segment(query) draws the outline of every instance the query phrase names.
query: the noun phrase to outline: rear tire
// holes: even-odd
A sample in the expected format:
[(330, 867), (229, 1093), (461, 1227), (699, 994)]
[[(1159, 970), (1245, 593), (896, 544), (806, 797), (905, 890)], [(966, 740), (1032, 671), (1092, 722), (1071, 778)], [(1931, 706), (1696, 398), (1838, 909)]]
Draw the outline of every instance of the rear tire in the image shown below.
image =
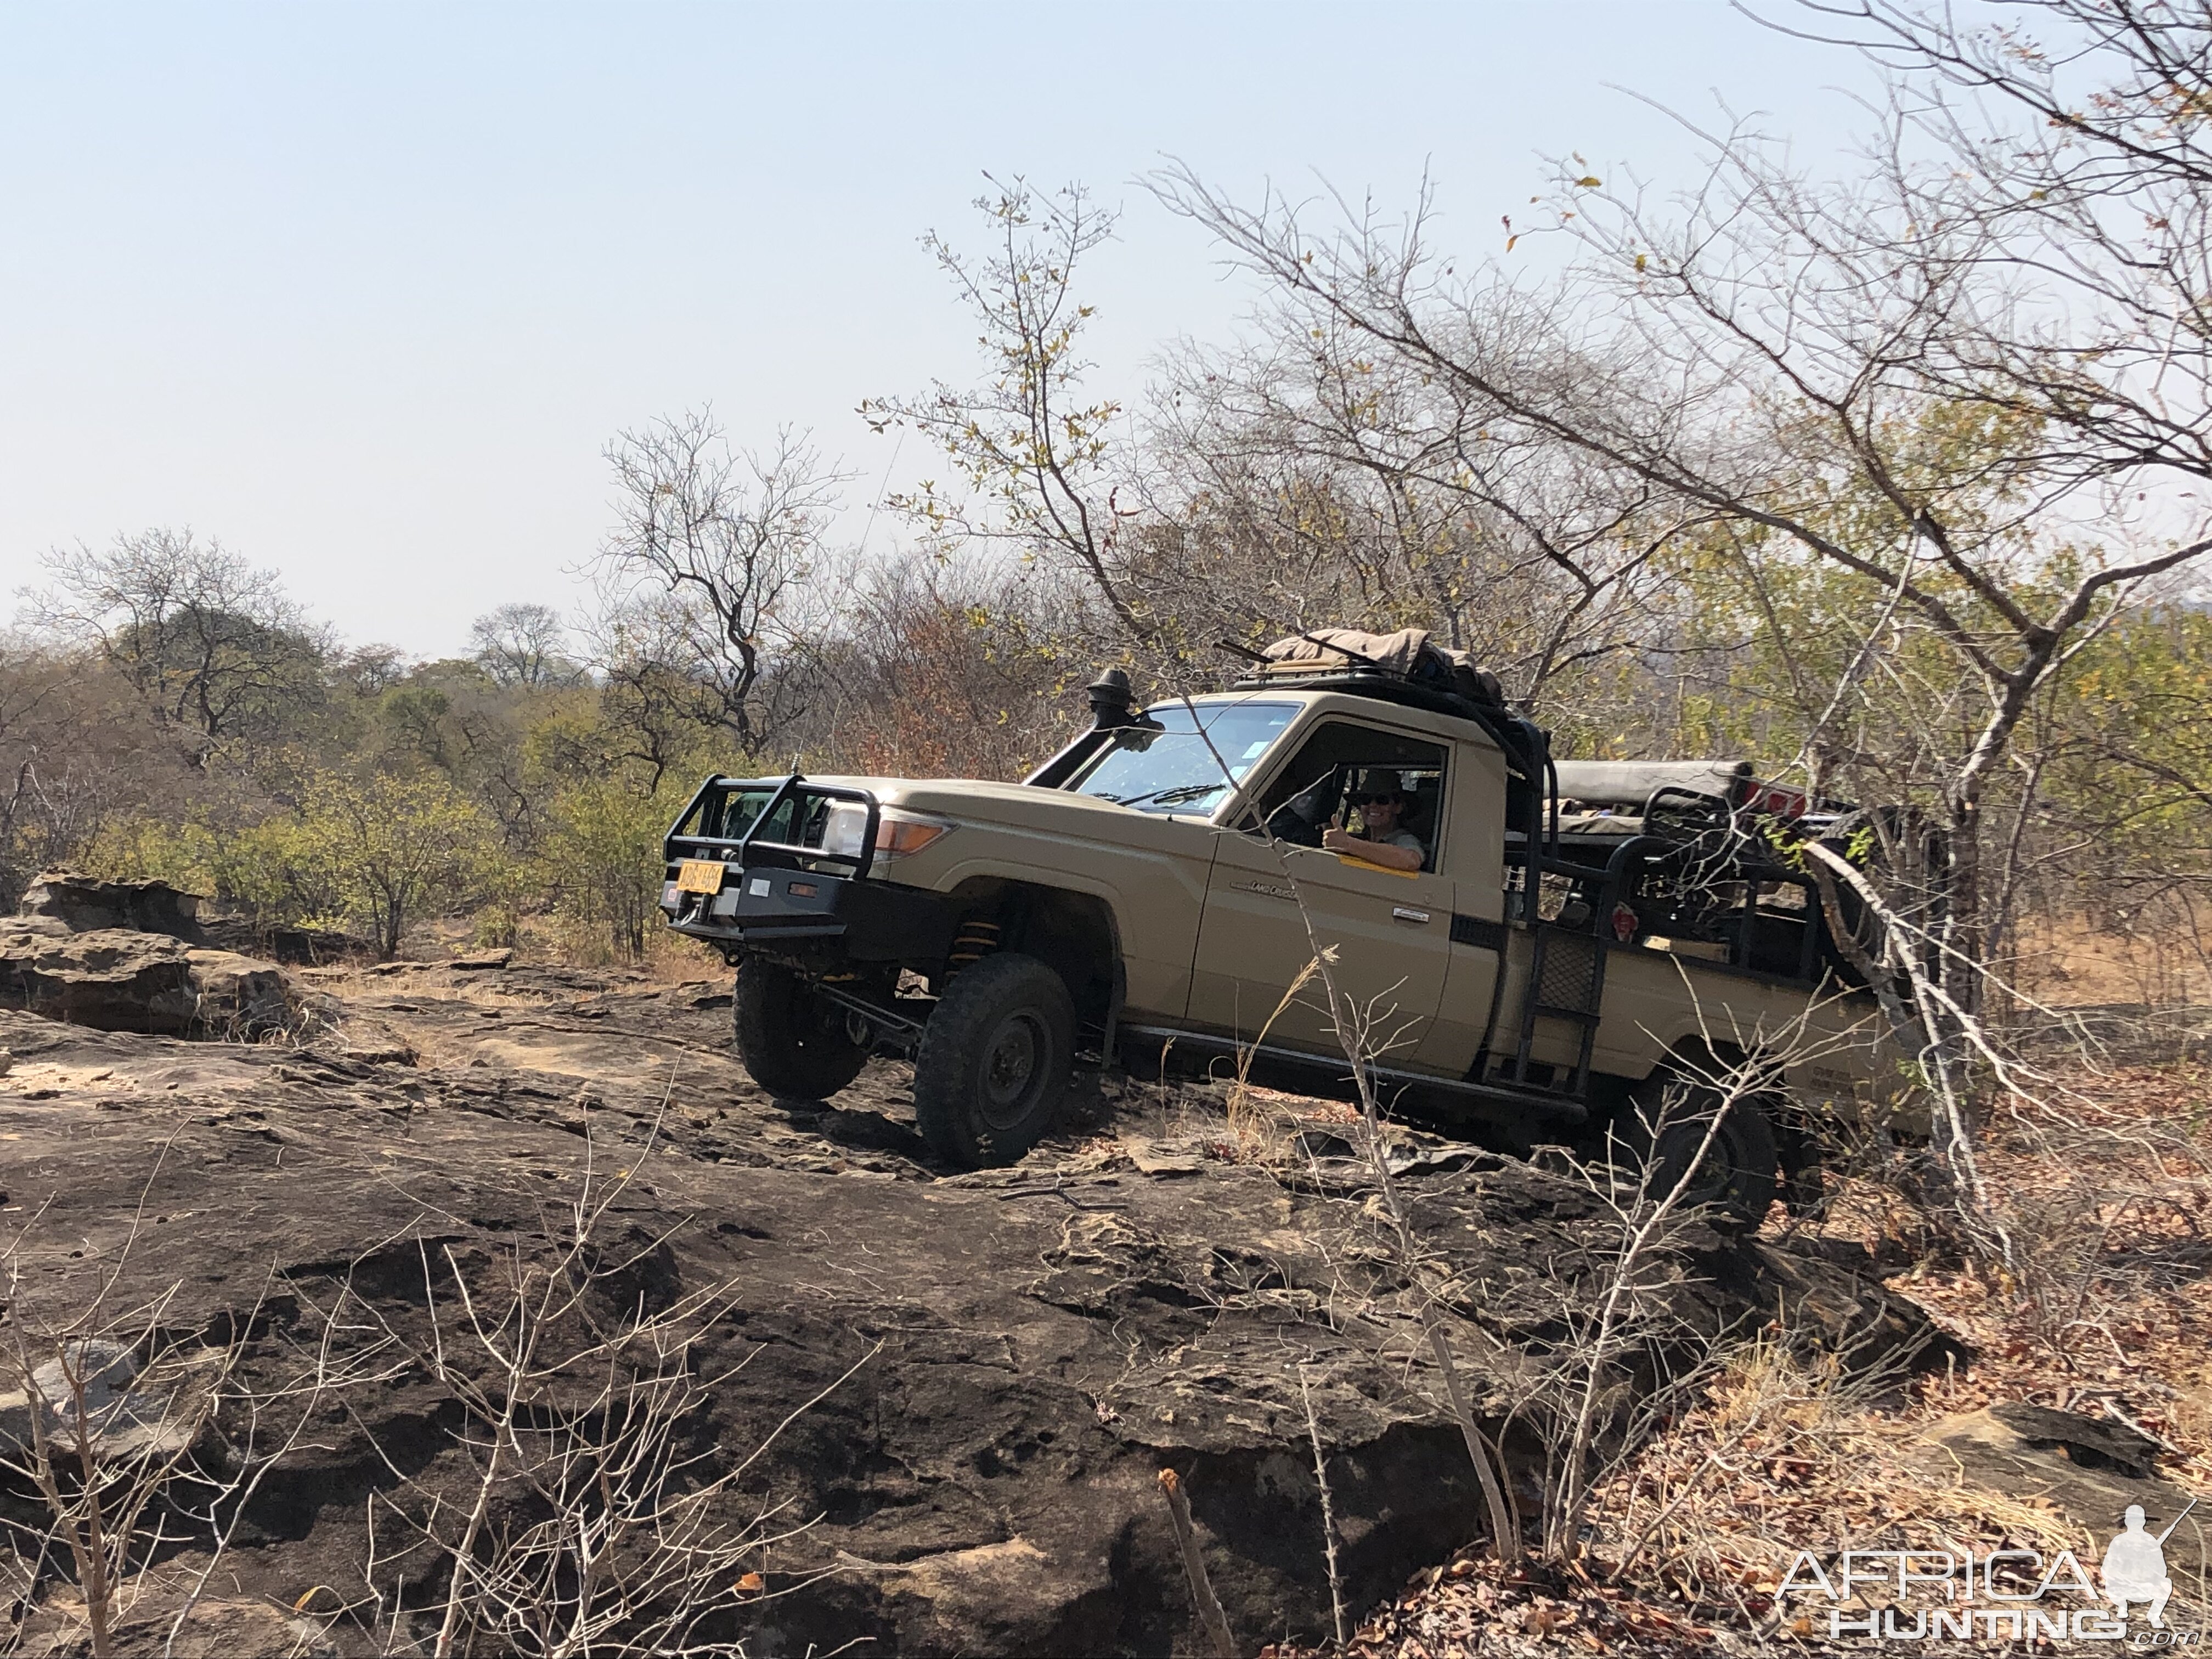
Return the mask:
[[(1717, 1224), (1731, 1231), (1752, 1231), (1763, 1223), (1777, 1194), (1780, 1153), (1774, 1127), (1758, 1097), (1741, 1097), (1724, 1103), (1717, 1091), (1676, 1077), (1654, 1077), (1635, 1088), (1618, 1127), (1619, 1136), (1650, 1173), (1649, 1192), (1654, 1199), (1663, 1199), (1689, 1174), (1689, 1184), (1678, 1200), (1678, 1208), (1711, 1210)], [(1717, 1110), (1723, 1114), (1708, 1146), (1705, 1139)], [(1705, 1158), (1692, 1170), (1702, 1146)]]
[(969, 1169), (1016, 1162), (1054, 1127), (1064, 1103), (1073, 1061), (1073, 1007), (1068, 989), (1059, 975), (1033, 957), (1006, 952), (987, 957), (963, 969), (945, 988), (924, 1030), (915, 1060), (914, 1095), (919, 1126), (938, 1156), (958, 1168)]
[(738, 967), (732, 1000), (735, 1042), (742, 1063), (754, 1081), (775, 1097), (810, 1101), (822, 1101), (850, 1084), (866, 1064), (869, 1050), (852, 1038), (844, 1011), (812, 992), (797, 974), (777, 964), (747, 958)]

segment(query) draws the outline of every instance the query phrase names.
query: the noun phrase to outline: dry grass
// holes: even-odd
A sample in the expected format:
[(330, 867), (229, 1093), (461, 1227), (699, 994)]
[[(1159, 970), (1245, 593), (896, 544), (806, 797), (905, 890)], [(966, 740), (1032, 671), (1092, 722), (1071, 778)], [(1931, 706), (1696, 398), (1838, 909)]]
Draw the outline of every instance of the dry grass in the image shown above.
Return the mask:
[(2177, 949), (2177, 929), (2168, 927), (2129, 929), (2075, 917), (2041, 921), (2023, 929), (2010, 975), (2022, 991), (2053, 1006), (2136, 1003), (2166, 1006), (2212, 1002), (2212, 968), (2200, 950)]

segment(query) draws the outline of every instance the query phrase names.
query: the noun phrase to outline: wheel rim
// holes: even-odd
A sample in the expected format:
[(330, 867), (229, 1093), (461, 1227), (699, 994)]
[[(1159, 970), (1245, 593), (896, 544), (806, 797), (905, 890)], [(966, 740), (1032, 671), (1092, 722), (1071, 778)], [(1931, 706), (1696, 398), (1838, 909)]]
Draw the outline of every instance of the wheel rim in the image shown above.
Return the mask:
[[(1732, 1114), (1713, 1135), (1705, 1158), (1682, 1190), (1680, 1201), (1689, 1207), (1702, 1207), (1723, 1202), (1735, 1191), (1746, 1157)], [(1655, 1165), (1664, 1184), (1659, 1198), (1674, 1186), (1705, 1141), (1707, 1125), (1701, 1121), (1674, 1123), (1664, 1134)]]
[(1003, 1019), (984, 1048), (979, 1084), (981, 1115), (991, 1127), (1002, 1130), (1014, 1128), (1029, 1114), (1043, 1079), (1051, 1040), (1042, 1020), (1032, 1012), (1019, 1010)]

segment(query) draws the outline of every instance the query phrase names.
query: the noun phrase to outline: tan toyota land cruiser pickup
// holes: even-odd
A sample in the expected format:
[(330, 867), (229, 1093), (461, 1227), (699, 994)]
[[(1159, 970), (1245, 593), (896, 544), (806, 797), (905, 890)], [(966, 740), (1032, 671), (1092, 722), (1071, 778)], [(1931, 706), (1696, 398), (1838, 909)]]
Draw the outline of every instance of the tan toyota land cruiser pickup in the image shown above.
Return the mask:
[[(1492, 681), (1411, 635), (1330, 634), (1280, 641), (1227, 692), (1137, 708), (1119, 670), (1090, 687), (1092, 726), (1022, 783), (843, 777), (709, 778), (668, 836), (662, 906), (676, 931), (717, 945), (736, 963), (735, 1042), (752, 1078), (776, 1096), (819, 1101), (848, 1085), (872, 1053), (910, 1054), (918, 1122), (939, 1154), (959, 1167), (1014, 1161), (1051, 1129), (1079, 1066), (1201, 1066), (1248, 1054), (1254, 1078), (1312, 1093), (1343, 1094), (1352, 1073), (1317, 987), (1283, 1001), (1312, 955), (1304, 911), (1337, 954), (1336, 979), (1390, 1039), (1374, 1071), (1396, 1107), (1503, 1150), (1628, 1140), (1668, 1079), (1749, 1060), (1772, 1066), (1761, 1093), (1727, 1108), (1692, 1187), (1698, 1197), (1755, 1220), (1784, 1184), (1810, 1176), (1808, 1127), (1877, 1098), (1873, 997), (1853, 986), (1808, 882), (1775, 848), (1832, 822), (1800, 794), (1758, 782), (1747, 764), (1553, 763), (1544, 731), (1506, 708)], [(1708, 1133), (1693, 1117), (1647, 1154), (1676, 1158)]]

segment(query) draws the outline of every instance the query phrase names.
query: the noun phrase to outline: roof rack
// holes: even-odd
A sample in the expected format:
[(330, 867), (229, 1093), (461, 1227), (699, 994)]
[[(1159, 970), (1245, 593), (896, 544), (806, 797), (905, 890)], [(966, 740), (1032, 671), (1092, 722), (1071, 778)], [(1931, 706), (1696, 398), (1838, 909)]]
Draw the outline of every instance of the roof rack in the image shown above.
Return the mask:
[(1232, 683), (1235, 690), (1295, 690), (1336, 691), (1369, 697), (1487, 724), (1501, 710), (1458, 694), (1415, 684), (1408, 678), (1378, 668), (1354, 665), (1310, 666), (1304, 664), (1290, 664), (1240, 677)]

